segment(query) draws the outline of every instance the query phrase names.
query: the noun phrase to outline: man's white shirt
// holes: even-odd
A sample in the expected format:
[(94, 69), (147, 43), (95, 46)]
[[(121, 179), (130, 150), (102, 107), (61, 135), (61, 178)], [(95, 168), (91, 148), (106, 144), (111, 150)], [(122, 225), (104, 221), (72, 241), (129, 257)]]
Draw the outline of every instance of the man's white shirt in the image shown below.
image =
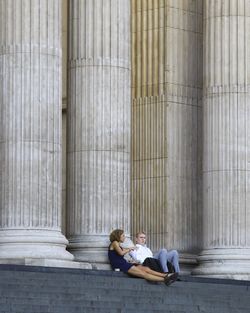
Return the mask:
[(153, 257), (153, 254), (151, 250), (145, 245), (136, 244), (135, 246), (135, 250), (130, 251), (130, 254), (134, 260), (141, 264), (142, 264), (147, 257)]

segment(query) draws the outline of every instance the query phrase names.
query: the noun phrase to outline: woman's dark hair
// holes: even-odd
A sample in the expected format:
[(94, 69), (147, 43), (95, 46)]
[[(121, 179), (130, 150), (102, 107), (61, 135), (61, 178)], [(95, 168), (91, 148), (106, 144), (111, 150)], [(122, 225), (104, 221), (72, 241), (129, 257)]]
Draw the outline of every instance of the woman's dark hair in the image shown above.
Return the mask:
[(124, 233), (124, 230), (120, 229), (116, 229), (112, 231), (109, 238), (111, 243), (114, 241), (118, 241), (119, 243), (121, 235)]

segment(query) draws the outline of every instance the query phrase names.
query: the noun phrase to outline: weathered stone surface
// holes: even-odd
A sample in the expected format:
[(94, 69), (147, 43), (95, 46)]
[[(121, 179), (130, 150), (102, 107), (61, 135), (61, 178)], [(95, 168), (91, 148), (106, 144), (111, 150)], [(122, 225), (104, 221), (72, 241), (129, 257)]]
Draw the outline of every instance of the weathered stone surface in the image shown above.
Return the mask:
[(249, 129), (250, 112), (248, 106), (250, 98), (249, 87), (250, 68), (249, 64), (250, 56), (249, 48), (250, 36), (248, 29), (250, 22), (250, 10), (249, 1), (210, 1), (206, 0), (204, 11), (204, 91), (203, 114), (204, 143), (203, 166), (203, 250), (199, 259), (201, 264), (194, 273), (217, 277), (223, 277), (245, 279), (250, 279), (250, 222), (249, 213), (250, 209), (249, 194), (250, 181), (249, 172), (249, 140), (250, 136)]
[(133, 0), (132, 5), (133, 10), (132, 23), (132, 74), (133, 99), (132, 114), (132, 155), (133, 159), (132, 176), (132, 195), (133, 210), (132, 230), (135, 234), (140, 228), (148, 232), (149, 244), (154, 250), (164, 247), (169, 249), (176, 248), (181, 252), (181, 262), (192, 266), (196, 264), (196, 254), (200, 245), (200, 217), (199, 210), (201, 203), (199, 196), (199, 192), (201, 177), (201, 160), (202, 154), (201, 139), (202, 58), (202, 1), (143, 1)]
[(68, 260), (72, 260), (73, 256), (65, 250), (68, 240), (60, 233), (61, 217), (61, 74), (61, 4), (59, 0), (38, 2), (22, 1), (11, 1), (3, 0), (0, 6), (0, 80), (0, 113), (1, 118), (0, 129), (0, 206), (1, 210), (0, 227), (0, 260), (11, 259), (40, 258)]
[(131, 108), (130, 89), (130, 0), (122, 1), (71, 1), (69, 7), (69, 48), (68, 63), (69, 95), (67, 119), (68, 117), (67, 184), (68, 236), (70, 243), (70, 250), (75, 256), (77, 260), (101, 263), (107, 262), (107, 256), (108, 236), (113, 228), (123, 228), (127, 234), (130, 230), (130, 112)]

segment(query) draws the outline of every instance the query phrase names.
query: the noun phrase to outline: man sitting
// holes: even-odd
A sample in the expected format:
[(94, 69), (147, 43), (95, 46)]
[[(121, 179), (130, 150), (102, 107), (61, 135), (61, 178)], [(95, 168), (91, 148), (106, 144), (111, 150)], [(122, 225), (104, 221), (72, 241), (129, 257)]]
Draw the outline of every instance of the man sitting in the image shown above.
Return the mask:
[(173, 266), (175, 270), (175, 272), (179, 273), (180, 272), (179, 263), (179, 256), (177, 251), (176, 250), (172, 250), (168, 251), (165, 249), (160, 249), (154, 256), (151, 250), (146, 246), (146, 236), (145, 232), (138, 232), (136, 235), (136, 243), (134, 251), (130, 251), (130, 254), (137, 263), (143, 264), (146, 258), (153, 258), (158, 259), (160, 263), (164, 273), (165, 271), (166, 273), (170, 272), (167, 263), (170, 262)]

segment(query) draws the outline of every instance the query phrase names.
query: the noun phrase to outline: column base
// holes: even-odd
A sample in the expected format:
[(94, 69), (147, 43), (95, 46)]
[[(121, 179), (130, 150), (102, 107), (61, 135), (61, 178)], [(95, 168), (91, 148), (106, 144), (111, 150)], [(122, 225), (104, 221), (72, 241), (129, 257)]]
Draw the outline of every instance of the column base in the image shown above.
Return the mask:
[(180, 270), (182, 275), (190, 275), (191, 273), (197, 265), (197, 255), (195, 254), (185, 253), (183, 252), (179, 254), (179, 256)]
[(0, 262), (2, 263), (3, 260), (14, 260), (37, 259), (48, 259), (69, 261), (73, 261), (74, 257), (65, 249), (68, 243), (67, 239), (63, 236), (61, 232), (57, 230), (43, 229), (4, 229), (0, 231)]
[(71, 261), (66, 261), (55, 259), (31, 259), (27, 258), (23, 259), (19, 258), (20, 259), (0, 259), (0, 264), (24, 265), (29, 266), (34, 266), (55, 267), (65, 268), (86, 269), (93, 269), (93, 267), (91, 264), (87, 263)]
[(204, 250), (198, 257), (198, 267), (192, 271), (192, 275), (203, 276), (207, 277), (216, 278), (243, 280), (250, 280), (250, 249), (242, 249), (238, 248), (232, 249), (225, 249), (221, 248), (219, 249), (212, 249)]
[(84, 262), (88, 262), (92, 264), (94, 268), (103, 269), (109, 268), (108, 252), (108, 247), (110, 243), (108, 237), (103, 235), (89, 235), (83, 236), (77, 236), (69, 238), (69, 243), (68, 250), (74, 255), (75, 261)]

